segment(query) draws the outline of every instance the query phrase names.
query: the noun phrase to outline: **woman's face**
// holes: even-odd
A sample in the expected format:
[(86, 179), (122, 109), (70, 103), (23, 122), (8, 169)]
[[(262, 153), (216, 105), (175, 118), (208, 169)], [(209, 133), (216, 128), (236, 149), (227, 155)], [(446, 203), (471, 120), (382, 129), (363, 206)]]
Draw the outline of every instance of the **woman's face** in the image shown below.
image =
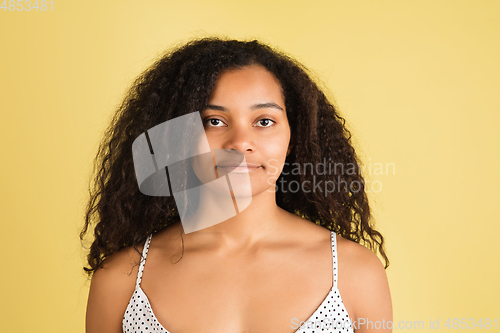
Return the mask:
[[(283, 167), (286, 157), (289, 152), (290, 132), (281, 85), (275, 77), (263, 67), (259, 65), (251, 65), (240, 69), (230, 70), (221, 74), (217, 81), (207, 106), (201, 113), (205, 131), (211, 150), (216, 152), (215, 170), (219, 176), (229, 172), (233, 175), (249, 176), (252, 196), (256, 195), (271, 188), (274, 193), (274, 186)], [(234, 163), (227, 163), (222, 159), (217, 158), (217, 150), (237, 151), (239, 156), (243, 156), (246, 163), (236, 168)]]

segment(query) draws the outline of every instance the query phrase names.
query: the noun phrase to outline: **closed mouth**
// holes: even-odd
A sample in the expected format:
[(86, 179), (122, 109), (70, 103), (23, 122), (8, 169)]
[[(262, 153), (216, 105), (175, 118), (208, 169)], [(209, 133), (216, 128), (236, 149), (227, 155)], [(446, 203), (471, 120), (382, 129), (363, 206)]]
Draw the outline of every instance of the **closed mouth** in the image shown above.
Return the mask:
[(229, 173), (230, 172), (242, 173), (254, 171), (262, 167), (260, 165), (248, 164), (243, 163), (241, 164), (234, 164), (218, 165), (217, 168), (230, 169)]

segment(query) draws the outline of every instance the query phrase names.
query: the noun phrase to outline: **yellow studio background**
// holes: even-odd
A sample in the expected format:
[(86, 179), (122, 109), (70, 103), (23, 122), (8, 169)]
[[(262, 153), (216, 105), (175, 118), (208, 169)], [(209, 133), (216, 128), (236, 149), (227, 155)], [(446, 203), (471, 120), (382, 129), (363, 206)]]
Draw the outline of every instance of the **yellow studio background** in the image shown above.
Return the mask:
[[(391, 265), (387, 271), (393, 300), (395, 325), (400, 321), (410, 325), (405, 331), (429, 331), (429, 320), (439, 320), (439, 330), (447, 331), (447, 318), (482, 319), (484, 331), (485, 318), (500, 320), (500, 252), (497, 245), (500, 228), (500, 148), (500, 1), (466, 1), (245, 1), (53, 1), (53, 10), (20, 10), (0, 9), (0, 93), (1, 185), (0, 216), (1, 252), (4, 258), (1, 273), (0, 332), (83, 332), (89, 283), (82, 272), (85, 256), (77, 235), (82, 225), (91, 167), (101, 134), (128, 86), (162, 51), (194, 37), (217, 35), (243, 39), (257, 38), (288, 53), (309, 67), (331, 94), (350, 125), (372, 187), (368, 187), (376, 221), (386, 240)], [(420, 320), (425, 327), (409, 329)]]

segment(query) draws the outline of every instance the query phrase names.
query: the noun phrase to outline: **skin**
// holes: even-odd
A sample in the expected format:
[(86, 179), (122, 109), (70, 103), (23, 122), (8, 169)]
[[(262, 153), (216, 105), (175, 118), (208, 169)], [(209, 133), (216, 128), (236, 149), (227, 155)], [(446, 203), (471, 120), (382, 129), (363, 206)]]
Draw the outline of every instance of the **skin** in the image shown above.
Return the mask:
[[(332, 273), (330, 231), (285, 211), (277, 206), (272, 184), (278, 177), (286, 157), (290, 150), (290, 133), (281, 86), (274, 76), (258, 64), (224, 73), (220, 76), (207, 107), (202, 113), (210, 149), (235, 149), (244, 153), (246, 161), (257, 166), (248, 169), (252, 188), (252, 202), (247, 208), (231, 219), (205, 229), (183, 235), (185, 252), (179, 262), (182, 250), (180, 222), (168, 227), (153, 236), (149, 249), (141, 286), (148, 298), (159, 322), (172, 333), (195, 332), (288, 332), (293, 333), (292, 319), (303, 322), (317, 309), (331, 289), (333, 281)], [(371, 251), (356, 243), (337, 236), (338, 266), (338, 288), (351, 321), (357, 323), (361, 317), (373, 321), (392, 321), (392, 307), (387, 279), (382, 263)], [(88, 301), (86, 323), (87, 333), (110, 332), (121, 332), (123, 315), (134, 290), (140, 256), (133, 248), (126, 248), (106, 259), (101, 267), (93, 274)], [(391, 332), (389, 329), (370, 329), (363, 324), (355, 332)], [(264, 103), (273, 103), (273, 106), (254, 107)]]

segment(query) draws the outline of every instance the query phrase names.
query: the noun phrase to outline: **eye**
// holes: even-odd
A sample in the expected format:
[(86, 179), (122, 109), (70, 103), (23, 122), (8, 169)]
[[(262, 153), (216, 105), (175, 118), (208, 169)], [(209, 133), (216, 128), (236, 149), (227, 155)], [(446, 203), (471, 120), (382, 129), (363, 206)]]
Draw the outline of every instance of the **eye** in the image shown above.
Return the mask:
[(257, 122), (260, 126), (257, 127), (271, 127), (271, 126), (276, 123), (273, 120), (267, 118), (261, 119)]
[(215, 118), (209, 118), (204, 121), (204, 123), (209, 125), (211, 127), (223, 127), (224, 123), (219, 119)]

